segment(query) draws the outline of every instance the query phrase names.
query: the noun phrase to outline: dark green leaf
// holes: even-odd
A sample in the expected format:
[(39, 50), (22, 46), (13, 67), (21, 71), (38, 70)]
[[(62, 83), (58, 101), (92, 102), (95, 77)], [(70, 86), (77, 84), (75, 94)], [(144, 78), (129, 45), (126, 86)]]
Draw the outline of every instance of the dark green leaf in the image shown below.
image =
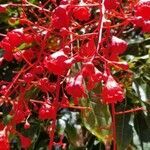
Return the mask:
[(125, 150), (125, 148), (127, 148), (130, 143), (131, 142), (133, 137), (133, 133), (132, 126), (129, 124), (130, 118), (131, 115), (127, 114), (128, 115), (120, 115), (116, 116), (116, 124), (117, 140), (117, 146), (118, 148), (116, 149), (121, 150)]

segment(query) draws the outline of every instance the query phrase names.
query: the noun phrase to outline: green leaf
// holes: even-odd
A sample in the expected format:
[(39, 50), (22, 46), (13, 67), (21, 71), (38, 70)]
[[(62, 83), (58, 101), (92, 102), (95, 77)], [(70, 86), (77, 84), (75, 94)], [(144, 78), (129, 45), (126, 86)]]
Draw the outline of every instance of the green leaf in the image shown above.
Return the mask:
[(125, 150), (131, 142), (133, 137), (133, 132), (132, 127), (129, 123), (131, 114), (130, 116), (130, 114), (125, 114), (127, 115), (120, 115), (116, 116), (116, 124), (117, 140), (117, 149), (120, 150)]
[(81, 112), (81, 114), (84, 126), (94, 135), (100, 140), (102, 140), (104, 143), (112, 141), (111, 140), (111, 138), (109, 138), (111, 135), (111, 118), (108, 105), (105, 105), (100, 102), (100, 99), (94, 98), (86, 98), (88, 99), (82, 98), (81, 101), (82, 106), (86, 107), (90, 107), (92, 109), (90, 110), (86, 110), (86, 109)]
[(3, 122), (6, 126), (12, 119), (12, 116), (8, 114), (9, 115), (7, 115), (3, 118)]
[(71, 149), (75, 150), (80, 148), (84, 148), (83, 147), (85, 148), (85, 144), (84, 145), (85, 138), (83, 134), (83, 129), (80, 122), (78, 121), (80, 121), (79, 117), (80, 117), (78, 112), (73, 112), (66, 110), (62, 113), (66, 113), (60, 118), (66, 122), (65, 132), (68, 140), (70, 144)]
[(80, 125), (75, 125), (67, 124), (66, 129), (67, 136), (69, 141), (71, 141), (69, 143), (71, 144), (74, 149), (74, 150), (77, 149), (81, 148), (85, 146), (84, 143), (84, 138), (82, 133), (82, 129)]
[(150, 142), (150, 128), (149, 121), (150, 117), (149, 119), (150, 116), (147, 116), (143, 113), (145, 112), (140, 112), (136, 114), (134, 120), (134, 126), (137, 133), (141, 142)]
[(57, 129), (59, 134), (62, 135), (63, 135), (66, 127), (66, 123), (63, 119), (59, 119), (57, 123)]
[(25, 96), (26, 99), (30, 99), (32, 96), (32, 98), (37, 96), (39, 92), (39, 89), (35, 87), (33, 87), (28, 91), (26, 91)]
[(150, 86), (144, 81), (143, 81), (139, 78), (137, 79), (133, 82), (133, 88), (136, 92), (141, 100), (146, 101), (149, 99), (150, 99)]

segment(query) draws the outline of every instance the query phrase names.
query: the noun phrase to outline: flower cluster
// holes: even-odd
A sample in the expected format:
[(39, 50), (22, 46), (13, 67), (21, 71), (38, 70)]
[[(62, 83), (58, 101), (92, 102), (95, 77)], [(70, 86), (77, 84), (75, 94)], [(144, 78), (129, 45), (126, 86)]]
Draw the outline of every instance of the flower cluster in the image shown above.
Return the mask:
[[(119, 70), (125, 71), (128, 70), (128, 64), (120, 60), (120, 56), (126, 51), (128, 45), (125, 39), (120, 38), (121, 33), (119, 32), (124, 30), (124, 27), (132, 24), (142, 28), (142, 31), (146, 32), (150, 32), (150, 15), (147, 13), (150, 12), (150, 1), (139, 1), (134, 8), (134, 15), (133, 12), (119, 6), (119, 1), (115, 0), (104, 0), (102, 3), (97, 0), (86, 0), (80, 2), (76, 0), (62, 0), (59, 2), (51, 1), (47, 0), (47, 2), (41, 2), (34, 4), (24, 0), (22, 4), (15, 5), (11, 4), (11, 7), (22, 6), (22, 12), (15, 18), (19, 23), (20, 28), (9, 31), (7, 33), (0, 43), (0, 47), (2, 50), (2, 59), (0, 59), (0, 66), (3, 66), (7, 62), (16, 64), (12, 72), (12, 77), (11, 81), (0, 80), (0, 101), (1, 105), (6, 104), (12, 108), (8, 114), (12, 117), (6, 125), (7, 130), (6, 130), (18, 135), (23, 148), (27, 149), (32, 143), (31, 139), (18, 132), (15, 127), (20, 124), (24, 124), (24, 129), (29, 129), (32, 125), (29, 120), (36, 116), (36, 119), (42, 122), (47, 121), (49, 122), (49, 127), (43, 130), (47, 130), (50, 140), (49, 145), (49, 149), (51, 149), (54, 141), (54, 134), (57, 122), (56, 122), (60, 109), (66, 109), (75, 108), (81, 105), (82, 98), (86, 99), (90, 92), (95, 92), (94, 89), (99, 86), (99, 94), (97, 94), (100, 103), (107, 105), (115, 104), (124, 100), (125, 96), (125, 90), (122, 82), (116, 79), (115, 73)], [(0, 133), (0, 149), (4, 149), (9, 150), (8, 135)], [(0, 12), (6, 13), (9, 8), (8, 4), (7, 9), (1, 6), (0, 7)], [(26, 7), (27, 6), (34, 7), (30, 12)], [(129, 9), (131, 7), (133, 3), (129, 1)], [(130, 15), (130, 19), (127, 19), (126, 15)], [(31, 17), (27, 18), (30, 13), (32, 13)], [(52, 128), (49, 132), (48, 128)]]
[(149, 34), (150, 30), (150, 17), (148, 12), (150, 11), (150, 1), (148, 0), (140, 0), (136, 6), (135, 7), (135, 13), (134, 17), (135, 15), (134, 21), (135, 25), (142, 28), (143, 32), (148, 32)]

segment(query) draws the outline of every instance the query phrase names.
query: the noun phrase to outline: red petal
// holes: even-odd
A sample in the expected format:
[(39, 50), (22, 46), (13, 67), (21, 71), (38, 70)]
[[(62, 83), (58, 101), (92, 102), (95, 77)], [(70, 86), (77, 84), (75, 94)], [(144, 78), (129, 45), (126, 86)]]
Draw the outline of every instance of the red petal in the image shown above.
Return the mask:
[(117, 103), (118, 101), (121, 102), (124, 98), (124, 94), (123, 90), (120, 86), (114, 79), (111, 75), (109, 75), (107, 80), (102, 90), (102, 98), (104, 102), (108, 104), (113, 103)]

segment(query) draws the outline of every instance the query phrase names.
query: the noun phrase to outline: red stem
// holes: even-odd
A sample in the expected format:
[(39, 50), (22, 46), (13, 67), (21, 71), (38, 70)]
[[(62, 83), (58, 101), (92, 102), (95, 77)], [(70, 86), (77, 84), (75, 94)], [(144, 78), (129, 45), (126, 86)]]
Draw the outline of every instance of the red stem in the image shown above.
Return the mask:
[[(53, 119), (52, 123), (52, 127), (50, 135), (49, 150), (52, 150), (53, 145), (54, 137), (56, 126), (56, 119), (57, 115), (56, 115), (55, 116)], [(58, 106), (59, 108), (59, 100), (60, 86), (61, 78), (62, 77), (58, 76), (56, 88), (56, 98), (54, 102), (52, 102), (56, 105), (55, 106), (56, 113), (57, 114)]]
[(99, 23), (99, 32), (98, 43), (96, 51), (98, 53), (101, 43), (102, 37), (103, 24), (104, 20), (105, 7), (104, 4), (105, 0), (102, 0), (102, 3), (101, 0), (100, 0), (100, 4), (99, 9), (100, 9), (100, 13), (99, 16), (100, 14)]
[(116, 143), (116, 139), (117, 141), (116, 136), (116, 126), (115, 113), (115, 104), (113, 104), (115, 103), (111, 104), (112, 114), (112, 125), (113, 139), (113, 150), (117, 150)]
[(124, 114), (131, 113), (138, 111), (147, 111), (142, 107), (139, 107), (129, 110), (119, 112), (115, 112), (116, 115), (120, 115)]
[(98, 54), (102, 40), (102, 37), (103, 25), (105, 17), (104, 18), (105, 8), (104, 4), (105, 0), (100, 1), (102, 0), (100, 0), (99, 4), (100, 14), (99, 12), (100, 17), (99, 18), (98, 33), (98, 42), (95, 55), (92, 57), (91, 61), (95, 58), (96, 54)]
[(6, 98), (7, 97), (9, 92), (13, 86), (17, 81), (20, 76), (24, 70), (25, 69), (25, 65), (14, 78), (14, 79), (9, 86), (6, 93), (5, 94)]
[(40, 10), (42, 10), (46, 12), (49, 12), (50, 14), (50, 10), (43, 8), (29, 2), (30, 1), (25, 0), (23, 1), (27, 3), (27, 4)]
[(87, 110), (92, 110), (92, 108), (88, 107), (76, 106), (68, 106), (67, 108), (77, 109), (82, 110), (89, 109)]

